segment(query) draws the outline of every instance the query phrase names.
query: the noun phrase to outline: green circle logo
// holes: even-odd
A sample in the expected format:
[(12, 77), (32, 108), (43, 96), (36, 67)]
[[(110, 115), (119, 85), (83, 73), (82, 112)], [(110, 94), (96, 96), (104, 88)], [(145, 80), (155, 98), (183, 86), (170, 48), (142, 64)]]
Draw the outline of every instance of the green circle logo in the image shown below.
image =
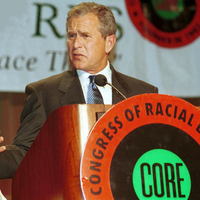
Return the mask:
[(166, 20), (172, 20), (176, 18), (182, 13), (184, 9), (184, 5), (183, 0), (151, 0), (154, 10), (160, 17)]
[(154, 149), (156, 150), (151, 150), (142, 155), (137, 162), (134, 168), (133, 173), (133, 186), (137, 196), (138, 196), (139, 200), (154, 200), (159, 199), (163, 200), (180, 199), (184, 200), (188, 199), (190, 194), (191, 188), (191, 180), (189, 172), (184, 162), (175, 154), (167, 150), (161, 149)]

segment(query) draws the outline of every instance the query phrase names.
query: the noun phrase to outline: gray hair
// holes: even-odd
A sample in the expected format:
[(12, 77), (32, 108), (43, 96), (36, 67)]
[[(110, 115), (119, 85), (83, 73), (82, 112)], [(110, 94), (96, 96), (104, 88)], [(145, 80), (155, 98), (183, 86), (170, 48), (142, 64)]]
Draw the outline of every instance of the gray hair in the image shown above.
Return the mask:
[(111, 10), (107, 7), (103, 5), (91, 2), (87, 2), (82, 3), (73, 7), (73, 8), (69, 10), (67, 20), (66, 27), (68, 31), (68, 27), (70, 19), (73, 17), (85, 15), (89, 13), (93, 13), (94, 14), (98, 17), (99, 21), (99, 30), (103, 38), (105, 38), (110, 35), (115, 35), (117, 30), (117, 25), (113, 14)]

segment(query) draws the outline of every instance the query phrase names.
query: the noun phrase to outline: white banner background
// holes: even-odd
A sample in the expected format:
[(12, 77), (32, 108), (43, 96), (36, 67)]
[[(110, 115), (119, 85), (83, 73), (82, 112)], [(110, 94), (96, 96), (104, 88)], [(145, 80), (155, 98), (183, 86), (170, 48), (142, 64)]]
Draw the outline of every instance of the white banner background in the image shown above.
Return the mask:
[[(65, 26), (67, 13), (71, 6), (83, 2), (79, 0), (70, 1), (68, 0), (63, 1), (43, 0), (42, 2), (37, 0), (7, 0), (0, 3), (0, 91), (17, 92), (24, 92), (25, 85), (30, 83), (61, 72), (68, 69), (66, 51)], [(113, 62), (114, 67), (119, 71), (130, 76), (138, 78), (155, 85), (159, 88), (159, 93), (168, 94), (181, 97), (200, 97), (200, 71), (199, 67), (200, 59), (200, 38), (196, 39), (193, 43), (180, 48), (172, 48), (174, 49), (160, 47), (142, 37), (131, 21), (127, 12), (126, 5), (124, 0), (96, 0), (95, 2), (103, 4), (111, 7), (116, 18), (118, 24), (123, 30), (121, 39), (118, 40), (115, 50), (115, 58)], [(57, 37), (49, 24), (43, 19), (49, 19), (54, 18), (51, 22), (56, 29), (59, 35), (64, 36), (60, 38)], [(40, 29), (36, 28), (39, 10), (41, 13)], [(38, 30), (38, 36), (33, 36), (36, 35), (36, 30)], [(56, 12), (57, 16), (53, 17)], [(120, 30), (117, 34), (119, 37)]]

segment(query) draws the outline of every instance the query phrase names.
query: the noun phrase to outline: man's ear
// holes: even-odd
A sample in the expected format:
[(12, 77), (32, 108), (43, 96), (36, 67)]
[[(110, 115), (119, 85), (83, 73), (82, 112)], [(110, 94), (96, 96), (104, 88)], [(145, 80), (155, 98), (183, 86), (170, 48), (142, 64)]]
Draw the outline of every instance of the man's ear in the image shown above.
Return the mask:
[(114, 35), (110, 35), (106, 37), (106, 47), (105, 51), (108, 55), (109, 54), (115, 45), (116, 41), (116, 36)]

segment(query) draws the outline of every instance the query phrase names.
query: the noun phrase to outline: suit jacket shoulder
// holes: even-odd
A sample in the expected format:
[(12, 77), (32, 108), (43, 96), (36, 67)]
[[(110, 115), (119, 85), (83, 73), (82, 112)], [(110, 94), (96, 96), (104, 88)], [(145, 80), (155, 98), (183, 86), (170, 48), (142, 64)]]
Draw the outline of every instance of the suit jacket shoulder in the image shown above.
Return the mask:
[(85, 103), (85, 101), (81, 87), (79, 79), (75, 70), (73, 69), (64, 72), (33, 83), (29, 84), (26, 88), (26, 92), (27, 96), (31, 94), (36, 93), (38, 98), (41, 99), (42, 102), (45, 107), (45, 112), (48, 114), (57, 108), (61, 106), (73, 104)]
[[(112, 84), (123, 94), (128, 98), (136, 95), (148, 93), (158, 93), (158, 88), (141, 80), (128, 76), (116, 71), (113, 67), (112, 69)], [(113, 92), (113, 103), (117, 103), (124, 99), (123, 98), (118, 94), (115, 93), (117, 92)]]

